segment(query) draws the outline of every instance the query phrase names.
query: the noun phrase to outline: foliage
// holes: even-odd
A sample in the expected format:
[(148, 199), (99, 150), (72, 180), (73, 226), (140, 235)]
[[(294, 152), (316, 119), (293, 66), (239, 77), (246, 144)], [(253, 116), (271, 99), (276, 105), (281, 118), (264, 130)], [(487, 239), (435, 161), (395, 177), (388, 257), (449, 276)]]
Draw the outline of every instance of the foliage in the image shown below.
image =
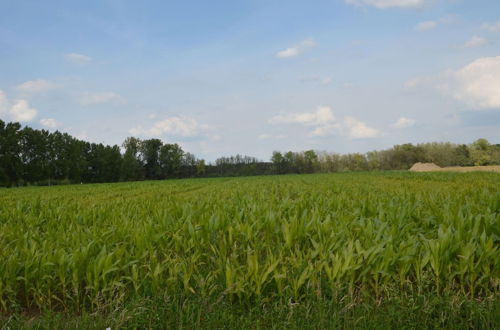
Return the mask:
[(165, 143), (158, 138), (143, 140), (133, 137), (128, 138), (122, 143), (123, 153), (120, 147), (86, 142), (74, 138), (66, 133), (37, 130), (27, 127), (22, 128), (18, 123), (5, 123), (0, 120), (0, 186), (39, 185), (52, 185), (64, 183), (88, 183), (151, 180), (197, 177), (223, 177), (280, 174), (356, 171), (397, 170), (409, 169), (415, 162), (433, 162), (441, 166), (459, 166), (500, 164), (500, 145), (491, 144), (485, 139), (479, 139), (468, 146), (449, 143), (427, 143), (415, 145), (411, 144), (396, 145), (390, 149), (365, 153), (353, 153), (342, 155), (312, 150), (300, 152), (273, 152), (270, 162), (264, 162), (254, 157), (240, 155), (220, 157), (213, 163), (208, 163), (185, 151), (177, 143)]
[[(274, 306), (279, 314), (294, 305), (316, 308), (329, 301), (340, 304), (328, 308), (339, 311), (345, 308), (377, 308), (387, 302), (389, 309), (399, 305), (393, 301), (407, 301), (409, 316), (414, 306), (435, 306), (430, 302), (415, 303), (419, 299), (434, 299), (446, 303), (439, 312), (448, 320), (461, 310), (450, 301), (474, 304), (462, 320), (470, 323), (476, 311), (491, 320), (498, 297), (500, 269), (499, 251), (500, 205), (500, 175), (493, 173), (394, 173), (354, 173), (221, 179), (206, 179), (49, 187), (31, 187), (0, 191), (0, 310), (8, 314), (64, 311), (71, 314), (107, 315), (136, 299), (164, 299), (166, 309), (177, 299), (189, 301), (200, 300), (198, 312), (210, 314), (200, 306), (218, 305), (223, 300), (229, 306)], [(486, 312), (479, 312), (483, 303), (489, 306)], [(487, 326), (479, 320), (475, 327)]]

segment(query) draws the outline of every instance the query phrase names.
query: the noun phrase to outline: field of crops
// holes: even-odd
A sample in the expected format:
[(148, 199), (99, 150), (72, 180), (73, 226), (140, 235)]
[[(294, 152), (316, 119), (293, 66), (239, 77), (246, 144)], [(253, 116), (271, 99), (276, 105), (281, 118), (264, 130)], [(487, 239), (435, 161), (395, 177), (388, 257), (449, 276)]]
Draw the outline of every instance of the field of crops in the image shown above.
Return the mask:
[[(277, 318), (287, 319), (295, 308), (328, 302), (340, 305), (339, 314), (367, 303), (375, 310), (393, 298), (416, 301), (404, 308), (421, 308), (411, 313), (423, 316), (428, 297), (447, 297), (458, 304), (440, 316), (442, 326), (447, 324), (447, 313), (452, 313), (470, 326), (498, 327), (496, 312), (500, 282), (500, 175), (493, 173), (354, 173), (187, 180), (9, 189), (0, 190), (0, 308), (3, 322), (15, 322), (54, 312), (64, 315), (111, 315), (122, 326), (133, 326), (134, 317), (126, 313), (152, 313), (144, 306), (155, 306), (155, 312), (142, 320), (156, 326), (170, 317), (174, 325), (190, 324), (173, 316), (156, 315), (177, 303), (184, 310), (197, 301), (197, 320), (199, 325), (220, 306), (244, 310), (250, 306), (287, 311)], [(131, 300), (144, 309), (132, 310)], [(418, 297), (424, 297), (424, 303), (417, 303)]]

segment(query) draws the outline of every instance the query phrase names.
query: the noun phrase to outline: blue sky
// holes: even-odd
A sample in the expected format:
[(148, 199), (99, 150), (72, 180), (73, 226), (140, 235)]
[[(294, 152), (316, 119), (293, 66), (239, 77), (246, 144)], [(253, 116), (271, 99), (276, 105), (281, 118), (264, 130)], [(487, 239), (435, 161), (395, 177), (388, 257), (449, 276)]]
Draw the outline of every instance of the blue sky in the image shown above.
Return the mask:
[(338, 152), (364, 152), (409, 142), (445, 141), (467, 143), (481, 137), (500, 144), (500, 0), (317, 0), (301, 1), (283, 0), (197, 1), (28, 1), (0, 0), (0, 119), (7, 121), (19, 121), (32, 127), (63, 131), (92, 142), (119, 144), (129, 135), (145, 138), (157, 137), (166, 142), (182, 144), (184, 149), (209, 160), (239, 152), (268, 160), (273, 150), (324, 150)]

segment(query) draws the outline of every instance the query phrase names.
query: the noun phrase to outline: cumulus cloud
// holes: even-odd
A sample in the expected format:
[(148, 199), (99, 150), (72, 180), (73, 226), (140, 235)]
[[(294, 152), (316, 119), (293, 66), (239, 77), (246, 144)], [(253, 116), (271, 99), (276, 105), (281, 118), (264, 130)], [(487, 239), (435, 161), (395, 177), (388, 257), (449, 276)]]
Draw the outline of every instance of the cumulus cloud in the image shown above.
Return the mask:
[(372, 6), (380, 9), (393, 8), (393, 7), (398, 8), (418, 8), (423, 6), (433, 1), (431, 0), (343, 0), (348, 4), (359, 6)]
[(410, 118), (404, 117), (400, 117), (392, 126), (395, 128), (402, 129), (407, 128), (413, 126), (416, 122), (416, 120)]
[(449, 96), (466, 105), (473, 110), (496, 109), (500, 109), (500, 56), (479, 58), (459, 69), (455, 70), (451, 70), (434, 76), (426, 77), (417, 77), (405, 83), (406, 88), (429, 87), (440, 91), (445, 95)]
[(24, 93), (30, 94), (43, 93), (56, 88), (58, 86), (54, 83), (43, 79), (36, 79), (38, 80), (27, 81), (17, 86), (16, 89), (21, 92)]
[(12, 106), (10, 109), (10, 114), (12, 118), (14, 121), (23, 122), (29, 122), (33, 120), (36, 116), (37, 114), (37, 110), (33, 108), (31, 108), (26, 100), (17, 100)]
[(484, 23), (482, 26), (482, 28), (488, 30), (492, 32), (500, 32), (500, 19), (499, 21), (492, 23)]
[(29, 122), (33, 120), (37, 115), (37, 110), (31, 107), (27, 101), (23, 99), (15, 100), (14, 102), (10, 102), (4, 92), (0, 90), (0, 115), (4, 116), (10, 120), (17, 122)]
[(51, 118), (40, 119), (40, 124), (45, 127), (54, 129), (55, 128), (59, 126), (59, 124), (55, 119)]
[(129, 130), (129, 133), (133, 135), (150, 136), (155, 136), (157, 137), (166, 135), (168, 136), (185, 137), (193, 137), (201, 134), (209, 129), (209, 125), (201, 124), (193, 118), (174, 116), (176, 117), (171, 117), (155, 122), (150, 128), (144, 128), (141, 126), (135, 127)]
[(341, 134), (342, 132), (342, 128), (340, 124), (338, 123), (328, 123), (330, 124), (325, 124), (317, 127), (312, 131), (311, 131), (309, 135), (313, 137), (322, 137), (329, 136), (335, 134)]
[(91, 57), (82, 54), (74, 53), (69, 53), (64, 55), (65, 59), (69, 62), (75, 64), (80, 64), (80, 65), (89, 63), (92, 59)]
[(278, 52), (275, 57), (282, 58), (287, 58), (296, 56), (302, 53), (308, 49), (313, 47), (317, 44), (313, 41), (315, 40), (307, 39), (300, 43), (291, 47), (290, 47)]
[(363, 122), (359, 121), (353, 117), (346, 117), (345, 121), (348, 132), (349, 137), (355, 139), (367, 138), (371, 138), (375, 137), (379, 135), (379, 131), (377, 129), (369, 127)]
[(126, 99), (120, 95), (116, 93), (112, 92), (86, 92), (81, 95), (79, 101), (83, 105), (90, 105), (110, 103), (113, 104), (122, 104), (126, 103)]
[(476, 48), (485, 45), (487, 42), (487, 40), (478, 36), (474, 36), (464, 44), (464, 47), (469, 48)]
[(444, 81), (438, 86), (442, 91), (458, 100), (463, 102), (477, 109), (487, 109), (500, 108), (500, 56), (495, 57), (484, 57), (476, 60), (462, 68), (455, 71), (451, 70), (444, 75)]
[(314, 137), (323, 137), (337, 134), (347, 136), (354, 139), (363, 138), (369, 138), (377, 136), (380, 133), (376, 129), (369, 127), (364, 123), (352, 117), (346, 117), (340, 121), (335, 117), (331, 108), (327, 106), (321, 106), (317, 108), (317, 110), (312, 112), (296, 113), (275, 116), (269, 119), (269, 123), (274, 125), (283, 124), (298, 124), (306, 126), (312, 126), (313, 130), (309, 132), (309, 136)]

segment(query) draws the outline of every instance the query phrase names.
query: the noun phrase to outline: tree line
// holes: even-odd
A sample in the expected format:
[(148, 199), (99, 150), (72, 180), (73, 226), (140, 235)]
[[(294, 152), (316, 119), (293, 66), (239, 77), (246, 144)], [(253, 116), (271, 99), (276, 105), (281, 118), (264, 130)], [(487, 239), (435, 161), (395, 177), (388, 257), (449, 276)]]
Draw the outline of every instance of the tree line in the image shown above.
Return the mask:
[(143, 140), (133, 137), (127, 138), (121, 146), (91, 143), (77, 139), (66, 133), (52, 132), (25, 127), (16, 122), (6, 123), (0, 119), (0, 186), (39, 185), (50, 185), (72, 183), (89, 183), (167, 179), (174, 178), (234, 176), (301, 173), (407, 169), (416, 162), (433, 162), (441, 166), (458, 166), (500, 164), (500, 145), (493, 145), (484, 139), (480, 139), (469, 145), (460, 145), (449, 143), (434, 143), (397, 145), (388, 150), (349, 154), (344, 155), (310, 150), (302, 152), (274, 152), (269, 163), (253, 157), (239, 155), (219, 158), (214, 163), (208, 163), (183, 150), (178, 144), (165, 143), (159, 139), (149, 139)]
[(448, 142), (433, 142), (414, 145), (410, 143), (395, 146), (386, 150), (368, 152), (364, 154), (358, 153), (343, 154), (323, 152), (318, 152), (311, 150), (300, 152), (294, 152), (290, 151), (285, 153), (274, 151), (271, 159), (274, 166), (275, 173), (279, 174), (294, 173), (336, 172), (351, 171), (396, 170), (406, 170), (418, 162), (431, 162), (442, 167), (451, 166), (467, 166), (500, 165), (500, 144), (491, 144), (485, 139), (481, 138), (468, 145), (464, 144), (456, 144)]

